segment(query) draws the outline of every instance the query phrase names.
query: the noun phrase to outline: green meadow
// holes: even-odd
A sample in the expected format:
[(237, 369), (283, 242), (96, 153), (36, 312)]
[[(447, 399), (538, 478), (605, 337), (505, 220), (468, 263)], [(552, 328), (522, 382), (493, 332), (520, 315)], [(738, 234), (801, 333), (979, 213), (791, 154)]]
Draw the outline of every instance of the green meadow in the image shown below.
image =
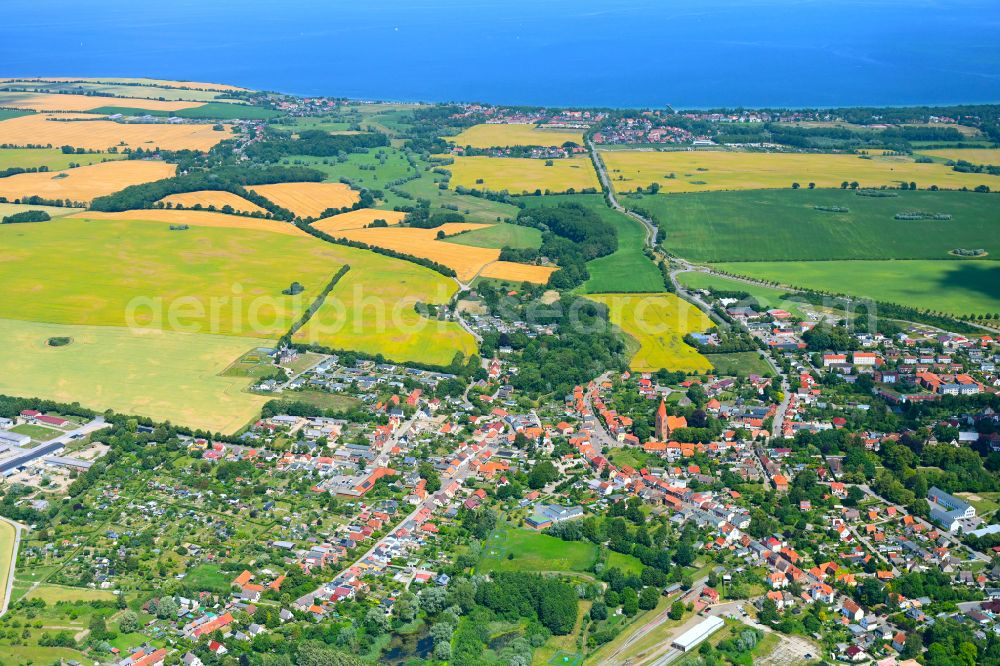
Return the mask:
[(540, 230), (530, 227), (507, 223), (501, 223), (487, 227), (458, 234), (447, 238), (447, 242), (474, 247), (501, 249), (507, 247), (521, 249), (538, 249), (542, 243)]
[(13, 167), (30, 168), (46, 167), (52, 171), (67, 169), (72, 164), (84, 166), (110, 160), (124, 159), (124, 154), (93, 153), (87, 154), (64, 154), (60, 148), (39, 148), (35, 149), (23, 148), (1, 148), (0, 153), (0, 171)]
[(585, 572), (592, 568), (597, 558), (597, 546), (587, 541), (569, 542), (529, 529), (510, 526), (502, 526), (493, 532), (483, 546), (483, 556), (477, 568), (482, 571)]

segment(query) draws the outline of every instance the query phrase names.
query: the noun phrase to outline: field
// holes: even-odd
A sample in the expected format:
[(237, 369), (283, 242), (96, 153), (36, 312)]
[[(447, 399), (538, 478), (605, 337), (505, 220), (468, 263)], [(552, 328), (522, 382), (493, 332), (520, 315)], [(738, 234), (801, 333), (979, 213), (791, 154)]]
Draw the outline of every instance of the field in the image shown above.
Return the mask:
[(446, 240), (450, 243), (475, 247), (501, 249), (505, 247), (524, 249), (538, 249), (541, 244), (541, 232), (536, 228), (507, 223), (502, 223), (450, 236)]
[(102, 106), (92, 109), (91, 113), (107, 115), (118, 114), (130, 116), (150, 115), (156, 117), (174, 117), (198, 120), (269, 119), (281, 114), (271, 109), (243, 104), (222, 102), (192, 103), (190, 107), (177, 110), (148, 110), (146, 100), (115, 99), (114, 104)]
[(356, 398), (349, 396), (320, 391), (296, 391), (283, 394), (283, 398), (297, 402), (303, 402), (320, 408), (320, 409), (340, 411), (356, 408), (362, 405), (361, 401)]
[[(649, 211), (660, 220), (667, 233), (663, 246), (674, 254), (698, 262), (854, 259), (947, 259), (954, 248), (981, 248), (1000, 256), (1000, 196), (967, 192), (905, 191), (894, 197), (866, 197), (842, 190), (787, 190), (780, 190), (644, 196), (635, 205)], [(952, 220), (896, 220), (895, 214), (910, 211), (951, 214)], [(850, 212), (838, 213), (815, 210), (813, 206), (844, 207)]]
[[(215, 431), (233, 432), (253, 418), (267, 399), (244, 392), (250, 380), (218, 376), (230, 363), (255, 344), (252, 340), (226, 336), (155, 332), (141, 333), (122, 328), (102, 326), (70, 326), (0, 319), (0, 335), (5, 343), (0, 350), (0, 393), (38, 397), (81, 404), (99, 410), (108, 408)], [(46, 339), (57, 336), (72, 337), (72, 343), (63, 347), (48, 347)]]
[(368, 208), (364, 208), (317, 220), (312, 225), (313, 227), (333, 236), (336, 236), (337, 232), (353, 229), (363, 228), (378, 219), (385, 220), (388, 225), (395, 225), (399, 223), (405, 218), (406, 214), (398, 211), (386, 211)]
[(39, 206), (24, 204), (20, 204), (0, 203), (0, 218), (17, 213), (32, 210), (41, 210), (46, 212), (52, 217), (59, 217), (79, 212), (83, 209), (69, 207)]
[(1000, 262), (979, 260), (918, 261), (873, 261), (747, 262), (718, 264), (714, 267), (729, 272), (790, 285), (845, 294), (955, 314), (990, 313), (1000, 312)]
[(14, 549), (16, 537), (15, 527), (5, 519), (0, 520), (0, 608), (3, 607), (7, 592), (7, 587), (9, 582), (11, 562), (14, 555)]
[(298, 182), (300, 183), (281, 183), (252, 186), (251, 190), (301, 217), (320, 217), (324, 211), (330, 208), (340, 208), (352, 206), (359, 198), (358, 193), (342, 183)]
[(447, 303), (458, 288), (453, 280), (421, 266), (371, 253), (342, 248), (355, 254), (344, 259), (353, 267), (340, 281), (317, 312), (293, 339), (298, 343), (316, 344), (335, 349), (347, 349), (382, 355), (391, 360), (420, 362), (443, 365), (451, 363), (457, 351), (469, 356), (476, 352), (476, 340), (457, 323), (424, 319), (414, 309), (417, 303), (434, 304)]
[(1000, 165), (1000, 149), (992, 148), (985, 148), (983, 149), (944, 149), (922, 150), (918, 151), (920, 155), (948, 160), (956, 161), (963, 160), (973, 164), (982, 165)]
[(769, 364), (756, 352), (739, 352), (716, 354), (711, 354), (707, 356), (718, 374), (722, 375), (746, 377), (750, 374), (757, 374), (762, 376), (775, 373)]
[(166, 88), (189, 88), (199, 90), (210, 90), (222, 92), (242, 91), (247, 89), (236, 86), (225, 84), (172, 80), (156, 79), (140, 77), (19, 77), (0, 79), (0, 83), (21, 82), (47, 82), (70, 83), (99, 84), (129, 84), (135, 86)]
[[(0, 241), (4, 261), (0, 261), (0, 280), (5, 286), (6, 297), (0, 301), (0, 317), (68, 324), (148, 326), (182, 331), (272, 338), (283, 334), (350, 256), (357, 260), (369, 254), (328, 244), (307, 236), (295, 237), (261, 231), (193, 226), (185, 231), (170, 231), (165, 223), (87, 220), (62, 218), (51, 222), (0, 226)], [(286, 296), (281, 293), (293, 280), (306, 286), (300, 296)], [(265, 222), (246, 218), (247, 223)]]
[(583, 146), (583, 131), (542, 129), (530, 124), (479, 124), (466, 129), (458, 135), (446, 138), (458, 146), (486, 149), (493, 147), (526, 146), (561, 146), (568, 141)]
[(507, 191), (513, 194), (533, 193), (537, 191), (557, 193), (571, 190), (580, 191), (588, 188), (601, 189), (589, 157), (581, 157), (554, 160), (552, 166), (545, 166), (546, 160), (523, 158), (464, 157), (454, 157), (454, 164), (447, 167), (453, 174), (450, 182), (452, 187), (462, 186), (466, 188), (495, 191)]
[(597, 558), (597, 546), (587, 541), (569, 542), (528, 529), (505, 525), (497, 528), (490, 536), (488, 541), (483, 547), (483, 556), (478, 567), (480, 571), (585, 572), (590, 570)]
[[(0, 92), (0, 106), (7, 107), (46, 111), (86, 112), (108, 104), (109, 98), (101, 96), (96, 96), (65, 94), (24, 93)], [(139, 104), (134, 105), (150, 111), (176, 111), (200, 105), (200, 102), (190, 101), (174, 101), (144, 100)]]
[(663, 368), (670, 370), (706, 372), (712, 369), (709, 361), (682, 340), (687, 333), (704, 331), (712, 326), (711, 320), (697, 308), (673, 294), (658, 294), (608, 294), (587, 296), (592, 300), (608, 305), (611, 322), (620, 327), (638, 343), (639, 347), (630, 363), (632, 369), (638, 371), (653, 371)]
[[(307, 166), (326, 173), (328, 181), (338, 182), (340, 178), (345, 178), (358, 187), (366, 187), (370, 189), (384, 189), (387, 182), (393, 181), (419, 173), (410, 164), (403, 152), (394, 148), (384, 147), (361, 153), (349, 153), (342, 161), (336, 157), (290, 156), (282, 160), (282, 164)], [(430, 174), (422, 174), (424, 178)]]
[(160, 222), (176, 225), (252, 230), (307, 238), (310, 236), (291, 223), (259, 218), (254, 218), (231, 215), (217, 212), (189, 210), (147, 209), (117, 212), (76, 212), (80, 209), (65, 209), (75, 213), (71, 218), (104, 221)]
[(89, 202), (94, 198), (116, 192), (128, 186), (170, 177), (177, 171), (175, 165), (160, 161), (132, 160), (104, 162), (56, 172), (23, 173), (0, 179), (0, 196), (13, 200), (35, 195), (48, 199), (70, 200), (74, 202)]
[(98, 163), (103, 161), (121, 159), (124, 155), (102, 153), (80, 154), (65, 154), (57, 148), (23, 149), (0, 149), (0, 170), (13, 167), (28, 168), (45, 166), (51, 170), (59, 170), (69, 168), (70, 164), (86, 165)]
[(617, 568), (627, 575), (640, 575), (644, 566), (640, 560), (634, 556), (622, 554), (615, 551), (609, 551), (605, 565), (608, 568)]
[(714, 289), (724, 291), (742, 291), (748, 293), (757, 300), (760, 305), (768, 309), (779, 308), (804, 318), (806, 318), (798, 303), (793, 300), (785, 299), (786, 290), (767, 287), (735, 280), (705, 272), (691, 271), (678, 273), (677, 280), (684, 286), (690, 289)]
[(64, 432), (41, 426), (25, 423), (10, 429), (11, 432), (27, 435), (38, 442), (45, 442), (63, 434)]
[(606, 151), (602, 154), (615, 189), (624, 192), (658, 183), (663, 193), (730, 190), (791, 188), (793, 182), (799, 182), (804, 189), (810, 181), (820, 188), (839, 188), (843, 181), (858, 181), (862, 187), (898, 186), (900, 182), (916, 182), (921, 189), (936, 185), (944, 189), (974, 188), (979, 185), (996, 186), (995, 177), (989, 175), (959, 173), (939, 163), (921, 164), (908, 157), (876, 157), (865, 159), (856, 155), (785, 153), (754, 153), (711, 151)]
[(513, 282), (529, 282), (539, 284), (545, 284), (551, 275), (557, 269), (554, 267), (538, 266), (505, 261), (495, 261), (485, 266), (479, 273), (480, 277)]
[(120, 123), (104, 120), (92, 120), (93, 116), (74, 114), (32, 114), (0, 122), (0, 144), (55, 146), (70, 145), (77, 148), (105, 151), (112, 147), (176, 150), (189, 149), (206, 151), (229, 136), (229, 131), (214, 131), (211, 124), (165, 124)]
[(26, 595), (28, 599), (41, 599), (52, 605), (62, 602), (110, 601), (116, 598), (110, 590), (100, 590), (78, 587), (73, 587), (51, 584), (41, 584)]
[(170, 204), (175, 207), (192, 208), (197, 205), (206, 208), (213, 206), (217, 211), (228, 205), (235, 211), (250, 213), (258, 212), (266, 214), (266, 210), (238, 195), (225, 191), (205, 190), (203, 191), (176, 194), (165, 197), (160, 200), (166, 204)]

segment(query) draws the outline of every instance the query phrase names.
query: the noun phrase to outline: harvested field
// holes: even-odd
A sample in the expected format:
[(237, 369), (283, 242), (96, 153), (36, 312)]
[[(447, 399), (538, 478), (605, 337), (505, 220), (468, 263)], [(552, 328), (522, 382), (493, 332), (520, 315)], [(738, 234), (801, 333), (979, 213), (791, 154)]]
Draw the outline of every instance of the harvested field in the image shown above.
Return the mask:
[[(101, 96), (66, 94), (0, 92), (0, 106), (14, 108), (44, 111), (86, 112), (107, 105), (117, 99)], [(138, 100), (132, 105), (152, 111), (175, 111), (200, 106), (203, 102), (178, 100), (172, 101), (150, 100)]]
[(469, 157), (454, 157), (454, 163), (447, 167), (452, 173), (451, 186), (494, 191), (507, 191), (512, 194), (533, 193), (537, 190), (555, 193), (564, 192), (572, 189), (578, 192), (588, 188), (601, 189), (590, 159), (583, 157), (553, 160), (552, 166), (546, 166), (546, 160), (525, 158)]
[(500, 251), (495, 249), (468, 247), (436, 240), (437, 234), (442, 231), (447, 235), (461, 232), (465, 230), (482, 228), (486, 226), (472, 223), (451, 223), (432, 229), (422, 229), (406, 227), (374, 228), (347, 230), (338, 235), (350, 239), (428, 259), (452, 268), (456, 271), (460, 280), (469, 282), (487, 264), (499, 259)]
[(184, 193), (171, 195), (160, 200), (165, 204), (170, 204), (176, 208), (178, 206), (189, 209), (200, 205), (203, 209), (212, 206), (220, 212), (225, 206), (230, 206), (234, 211), (248, 213), (268, 213), (265, 209), (231, 192), (215, 190), (205, 190), (194, 192)]
[(116, 147), (175, 150), (189, 149), (206, 151), (231, 135), (229, 131), (214, 131), (211, 124), (121, 123), (105, 120), (93, 120), (94, 116), (75, 114), (34, 114), (0, 121), (0, 143), (18, 146), (33, 145), (69, 146), (103, 151)]
[[(274, 220), (244, 217), (209, 211), (152, 209), (115, 212), (88, 212), (71, 215), (72, 218), (95, 220), (124, 220), (133, 221), (164, 222), (177, 225), (185, 224), (192, 226), (255, 230), (304, 237), (309, 236), (293, 224)], [(79, 209), (68, 209), (74, 212)]]
[(123, 77), (22, 77), (0, 79), (0, 83), (23, 82), (40, 82), (106, 84), (117, 84), (134, 85), (165, 88), (188, 88), (200, 90), (227, 91), (244, 91), (248, 89), (225, 84), (143, 78)]
[(364, 208), (318, 220), (311, 225), (315, 228), (331, 235), (341, 231), (363, 228), (378, 219), (385, 220), (388, 225), (395, 225), (399, 223), (405, 218), (406, 214), (402, 212)]
[(551, 275), (558, 268), (552, 267), (538, 266), (505, 261), (496, 261), (485, 266), (479, 274), (480, 277), (497, 279), (515, 282), (528, 282), (540, 284), (546, 283)]
[(348, 207), (359, 201), (359, 194), (347, 185), (340, 183), (312, 182), (294, 182), (252, 186), (251, 190), (301, 217), (319, 217), (326, 209)]
[(583, 131), (541, 129), (532, 124), (479, 124), (466, 129), (457, 136), (445, 138), (462, 147), (467, 146), (484, 149), (494, 147), (523, 146), (561, 146), (567, 142), (583, 145)]
[(126, 161), (112, 161), (55, 172), (24, 173), (0, 179), (0, 196), (13, 200), (35, 195), (49, 199), (68, 199), (75, 202), (88, 202), (97, 197), (111, 194), (129, 186), (170, 177), (177, 171), (175, 165), (160, 161), (130, 160)]
[(757, 153), (714, 151), (603, 151), (602, 155), (615, 189), (622, 192), (659, 183), (661, 193), (731, 190), (792, 188), (792, 182), (798, 182), (804, 190), (811, 181), (819, 188), (839, 188), (842, 182), (858, 182), (861, 187), (898, 187), (901, 182), (915, 182), (922, 189), (935, 185), (944, 189), (974, 188), (979, 185), (995, 186), (995, 177), (986, 174), (960, 173), (941, 163), (916, 163), (911, 157), (863, 157), (858, 155), (801, 153)]
[(992, 148), (993, 149), (985, 148), (981, 149), (951, 149), (929, 150), (922, 150), (916, 151), (921, 155), (955, 161), (960, 160), (979, 165), (1000, 165), (1000, 149)]
[(81, 208), (30, 205), (26, 204), (18, 204), (0, 203), (0, 218), (22, 212), (33, 210), (40, 210), (46, 212), (52, 217), (57, 217), (70, 215), (81, 211)]

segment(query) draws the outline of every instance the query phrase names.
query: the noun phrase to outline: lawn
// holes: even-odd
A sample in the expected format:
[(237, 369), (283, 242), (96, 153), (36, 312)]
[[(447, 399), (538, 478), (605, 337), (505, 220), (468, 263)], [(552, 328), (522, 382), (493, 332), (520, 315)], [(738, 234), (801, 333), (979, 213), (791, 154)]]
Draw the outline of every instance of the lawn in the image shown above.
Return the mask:
[(658, 268), (643, 252), (646, 240), (645, 230), (641, 223), (628, 216), (613, 210), (606, 205), (602, 195), (563, 195), (543, 197), (528, 197), (521, 199), (528, 207), (557, 205), (561, 203), (575, 203), (583, 205), (595, 211), (603, 221), (617, 229), (618, 247), (613, 254), (590, 261), (587, 266), (590, 277), (581, 288), (584, 293), (622, 293), (633, 292), (648, 293), (664, 291), (663, 277)]
[(795, 181), (805, 188), (810, 181), (820, 188), (839, 188), (843, 181), (858, 182), (863, 187), (897, 186), (902, 182), (916, 182), (921, 189), (934, 185), (947, 189), (974, 188), (980, 185), (995, 187), (995, 177), (985, 174), (960, 173), (941, 163), (917, 163), (910, 157), (866, 157), (844, 154), (784, 153), (757, 153), (722, 151), (603, 151), (603, 157), (616, 191), (627, 192), (659, 182), (661, 193), (790, 188)]
[(11, 562), (14, 555), (14, 550), (16, 538), (16, 531), (14, 526), (5, 519), (0, 520), (0, 607), (2, 607), (7, 593), (7, 588), (10, 575)]
[(644, 566), (640, 560), (633, 556), (620, 553), (613, 551), (609, 551), (605, 565), (607, 569), (613, 568), (617, 568), (627, 575), (633, 574), (640, 575)]
[(977, 511), (977, 515), (981, 516), (992, 513), (1000, 509), (1000, 493), (991, 493), (987, 492), (979, 493), (956, 493), (957, 496), (973, 505)]
[(482, 571), (580, 572), (588, 572), (597, 559), (597, 546), (587, 541), (569, 542), (529, 529), (510, 526), (501, 526), (490, 535), (488, 542), (484, 547), (484, 554), (477, 568)]
[(197, 590), (224, 593), (230, 590), (232, 581), (240, 572), (222, 572), (218, 564), (201, 564), (189, 571), (183, 580), (183, 584)]
[(538, 249), (541, 244), (541, 232), (536, 228), (507, 223), (501, 223), (447, 237), (446, 242), (473, 247), (501, 249), (507, 247), (521, 249)]
[(123, 154), (94, 153), (88, 154), (64, 154), (60, 148), (39, 148), (35, 149), (17, 148), (0, 148), (0, 171), (13, 167), (28, 168), (44, 166), (53, 171), (69, 168), (70, 164), (87, 165), (109, 160), (118, 160), (124, 158)]
[[(898, 191), (895, 197), (865, 197), (840, 188), (831, 190), (768, 190), (644, 196), (633, 204), (649, 211), (660, 220), (667, 233), (664, 248), (679, 256), (700, 262), (859, 259), (947, 259), (955, 248), (981, 248), (1000, 256), (1000, 196), (967, 192)], [(896, 220), (895, 214), (911, 211), (951, 214), (951, 220)], [(816, 210), (814, 206), (848, 208), (847, 214)]]
[(307, 403), (314, 406), (322, 409), (338, 411), (344, 411), (356, 408), (361, 405), (361, 401), (356, 398), (350, 396), (320, 391), (307, 390), (303, 391), (287, 391), (281, 394), (280, 398), (284, 400)]
[(919, 261), (826, 261), (748, 262), (717, 264), (714, 268), (733, 273), (794, 286), (838, 293), (955, 314), (1000, 312), (1000, 262), (980, 260), (957, 260)]
[[(81, 404), (98, 410), (110, 408), (122, 413), (137, 414), (213, 431), (233, 432), (256, 416), (267, 399), (244, 392), (251, 380), (244, 378), (218, 376), (225, 368), (255, 344), (252, 340), (237, 337), (150, 331), (143, 333), (110, 326), (70, 326), (0, 319), (0, 336), (5, 343), (0, 350), (0, 393), (38, 397)], [(50, 348), (46, 343), (48, 337), (72, 337), (71, 345)]]
[(756, 352), (750, 351), (748, 352), (737, 352), (706, 355), (708, 359), (712, 364), (716, 372), (721, 375), (746, 377), (750, 374), (765, 375), (774, 374), (773, 368)]
[(601, 189), (596, 173), (589, 158), (583, 156), (572, 158), (552, 160), (552, 166), (546, 166), (547, 161), (542, 159), (485, 157), (480, 156), (466, 157), (454, 157), (454, 163), (446, 168), (452, 172), (451, 186), (494, 191), (507, 191), (512, 194), (541, 193), (558, 193), (572, 190), (579, 191), (590, 188)]
[(532, 124), (479, 124), (466, 129), (456, 136), (446, 138), (461, 147), (469, 146), (483, 149), (495, 147), (524, 146), (561, 146), (567, 142), (583, 145), (583, 132), (578, 130), (564, 130), (542, 129)]
[(707, 372), (712, 368), (707, 358), (682, 341), (687, 333), (705, 331), (713, 325), (710, 319), (699, 309), (673, 294), (659, 294), (609, 294), (588, 296), (593, 300), (608, 305), (611, 322), (635, 339), (639, 346), (630, 363), (632, 369), (638, 371), (653, 371), (663, 368), (676, 371)]
[(50, 428), (25, 423), (10, 429), (11, 432), (26, 435), (39, 442), (44, 442), (64, 434), (64, 432)]

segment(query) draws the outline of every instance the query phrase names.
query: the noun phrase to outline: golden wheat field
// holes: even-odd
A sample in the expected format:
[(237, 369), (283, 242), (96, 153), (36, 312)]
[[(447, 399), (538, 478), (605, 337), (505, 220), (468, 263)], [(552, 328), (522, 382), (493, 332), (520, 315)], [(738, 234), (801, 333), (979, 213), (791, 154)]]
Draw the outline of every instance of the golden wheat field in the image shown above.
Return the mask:
[(485, 266), (478, 275), (484, 278), (490, 278), (515, 282), (527, 282), (539, 284), (546, 283), (551, 275), (558, 268), (552, 267), (539, 266), (499, 260)]
[(231, 206), (233, 210), (240, 212), (251, 213), (257, 212), (266, 213), (265, 209), (238, 195), (227, 191), (213, 190), (200, 191), (170, 195), (159, 200), (165, 204), (170, 204), (175, 207), (179, 206), (188, 209), (198, 205), (205, 209), (212, 205), (217, 210), (221, 210), (225, 206)]
[(560, 146), (567, 142), (583, 145), (583, 131), (540, 129), (534, 124), (479, 124), (466, 129), (458, 135), (448, 138), (458, 146), (468, 146), (484, 149), (494, 147), (523, 146)]
[(956, 148), (952, 149), (920, 150), (918, 154), (956, 161), (963, 160), (973, 164), (982, 165), (1000, 165), (1000, 149), (993, 148), (971, 149)]
[(21, 77), (17, 78), (0, 78), (0, 83), (33, 82), (31, 83), (46, 82), (60, 83), (121, 84), (167, 88), (186, 88), (222, 91), (244, 91), (248, 89), (235, 86), (223, 84), (143, 78), (115, 77)]
[(372, 228), (347, 230), (339, 233), (339, 236), (431, 260), (454, 269), (460, 281), (470, 281), (487, 264), (497, 260), (501, 251), (496, 249), (478, 248), (447, 243), (436, 240), (437, 234), (441, 231), (448, 235), (468, 230), (486, 227), (487, 225), (469, 223), (449, 223), (433, 229), (422, 229), (406, 227)]
[(68, 199), (74, 202), (89, 202), (96, 197), (107, 195), (129, 186), (171, 177), (176, 171), (175, 165), (160, 161), (131, 160), (105, 162), (56, 172), (23, 173), (0, 179), (0, 196), (13, 200), (36, 195), (48, 199)]
[(118, 212), (106, 212), (86, 211), (67, 216), (67, 219), (108, 220), (168, 223), (178, 225), (185, 224), (191, 226), (255, 230), (297, 236), (309, 236), (291, 223), (259, 218), (244, 217), (216, 212), (204, 211), (168, 209), (143, 209)]
[(790, 188), (797, 181), (803, 189), (810, 182), (821, 188), (839, 188), (844, 181), (860, 183), (861, 187), (897, 186), (902, 182), (915, 182), (922, 189), (935, 185), (947, 189), (974, 188), (980, 184), (989, 185), (994, 177), (987, 174), (960, 173), (941, 163), (916, 163), (912, 158), (876, 156), (866, 159), (858, 155), (802, 153), (757, 153), (714, 151), (603, 151), (602, 155), (613, 185), (618, 191), (632, 191), (639, 187), (645, 188), (655, 182), (663, 193), (730, 190)]
[(329, 234), (352, 229), (362, 228), (379, 219), (385, 220), (388, 225), (396, 225), (404, 219), (407, 214), (397, 211), (390, 211), (364, 208), (318, 220), (311, 225), (315, 228)]
[(454, 163), (447, 167), (452, 173), (451, 183), (452, 187), (462, 186), (473, 189), (497, 191), (507, 191), (512, 194), (533, 193), (537, 190), (559, 193), (572, 189), (577, 192), (589, 188), (599, 189), (600, 185), (591, 161), (585, 157), (552, 160), (552, 166), (546, 166), (546, 160), (526, 158), (504, 158), (479, 156), (467, 157), (454, 157)]
[(251, 190), (301, 217), (318, 217), (327, 209), (351, 206), (359, 200), (359, 194), (347, 185), (340, 183), (312, 182), (294, 182), (252, 186)]
[(150, 111), (175, 111), (204, 105), (204, 102), (190, 101), (177, 101), (143, 100), (138, 104), (131, 100), (101, 96), (66, 94), (40, 94), (0, 92), (0, 106), (4, 107), (42, 111), (84, 112), (106, 106), (125, 106), (134, 105)]
[(216, 131), (211, 124), (121, 123), (105, 120), (94, 120), (95, 116), (78, 114), (34, 114), (0, 121), (0, 144), (9, 144), (14, 146), (37, 145), (66, 146), (103, 151), (115, 147), (174, 150), (190, 149), (206, 151), (230, 136), (229, 130)]

